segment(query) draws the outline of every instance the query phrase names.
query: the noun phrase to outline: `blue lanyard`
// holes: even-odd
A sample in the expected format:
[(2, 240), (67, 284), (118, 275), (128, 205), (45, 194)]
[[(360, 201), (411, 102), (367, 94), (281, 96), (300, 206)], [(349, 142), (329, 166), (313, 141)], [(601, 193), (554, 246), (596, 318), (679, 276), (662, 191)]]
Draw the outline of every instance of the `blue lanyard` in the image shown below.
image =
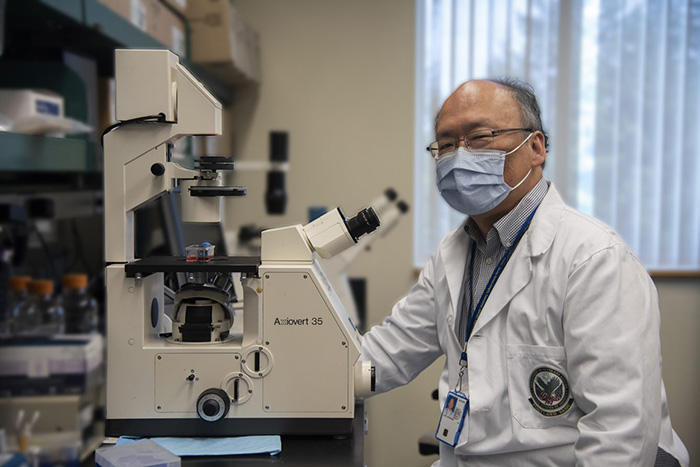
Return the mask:
[[(488, 298), (511, 256), (525, 232), (528, 228), (539, 206), (538, 204), (533, 210), (523, 224), (517, 234), (511, 246), (505, 251), (504, 255), (497, 265), (488, 282), (485, 289), (468, 321), (465, 337), (465, 343), (464, 348), (460, 357), (460, 364), (466, 367), (467, 359), (466, 349), (469, 338), (474, 329), (476, 322), (482, 311)], [(474, 261), (476, 249), (476, 243), (472, 242), (469, 276), (469, 289), (470, 293), (469, 310), (471, 312), (473, 304), (473, 275)]]

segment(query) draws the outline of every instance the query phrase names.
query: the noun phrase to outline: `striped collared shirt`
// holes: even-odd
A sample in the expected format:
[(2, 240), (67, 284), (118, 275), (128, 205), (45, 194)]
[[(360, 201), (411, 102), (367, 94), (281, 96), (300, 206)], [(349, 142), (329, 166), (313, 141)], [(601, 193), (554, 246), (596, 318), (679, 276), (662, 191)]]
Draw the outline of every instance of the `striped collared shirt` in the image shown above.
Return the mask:
[(526, 194), (516, 207), (495, 223), (488, 233), (485, 241), (475, 221), (471, 218), (467, 219), (464, 228), (472, 241), (476, 243), (473, 277), (473, 298), (472, 309), (469, 309), (469, 271), (471, 251), (471, 246), (468, 250), (462, 284), (462, 290), (458, 307), (460, 311), (456, 324), (456, 332), (461, 344), (465, 341), (466, 328), (468, 321), (497, 265), (504, 255), (507, 248), (511, 246), (515, 240), (518, 232), (534, 209), (541, 203), (548, 191), (548, 183), (543, 177), (532, 190)]

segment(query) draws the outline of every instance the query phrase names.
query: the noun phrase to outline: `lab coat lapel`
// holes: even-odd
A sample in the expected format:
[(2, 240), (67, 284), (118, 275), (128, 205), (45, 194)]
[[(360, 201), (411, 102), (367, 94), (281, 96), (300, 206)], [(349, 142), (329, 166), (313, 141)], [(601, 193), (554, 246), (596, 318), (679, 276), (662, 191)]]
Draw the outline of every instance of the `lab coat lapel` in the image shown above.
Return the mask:
[(475, 334), (505, 308), (517, 293), (521, 291), (528, 283), (532, 276), (531, 256), (530, 243), (527, 239), (529, 232), (526, 232), (516, 248), (486, 302), (481, 314), (477, 320), (473, 333)]
[(451, 304), (448, 316), (452, 317), (452, 323), (456, 316), (456, 308), (459, 302), (462, 286), (463, 276), (467, 257), (467, 248), (470, 242), (469, 238), (462, 226), (452, 233), (451, 238), (447, 239), (443, 249), (441, 247), (441, 256), (444, 267), (445, 275), (450, 296), (450, 300)]
[(552, 242), (565, 206), (554, 185), (550, 184), (548, 192), (533, 219), (529, 229), (524, 234), (487, 301), (481, 314), (476, 323), (473, 333), (476, 333), (503, 310), (507, 307), (510, 302), (530, 281), (533, 273), (532, 258), (540, 255), (547, 251)]

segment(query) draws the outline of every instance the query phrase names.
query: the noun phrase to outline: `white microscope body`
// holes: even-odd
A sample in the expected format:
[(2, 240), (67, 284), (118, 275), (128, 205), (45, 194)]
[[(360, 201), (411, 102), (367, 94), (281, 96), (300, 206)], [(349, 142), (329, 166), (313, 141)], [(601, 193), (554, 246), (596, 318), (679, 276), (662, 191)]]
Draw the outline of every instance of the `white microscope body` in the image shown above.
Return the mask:
[[(105, 172), (105, 211), (108, 361), (107, 366), (107, 435), (170, 436), (222, 436), (264, 434), (343, 434), (351, 431), (356, 396), (368, 396), (374, 387), (373, 370), (369, 362), (358, 362), (361, 350), (358, 332), (315, 257), (329, 258), (357, 243), (360, 236), (377, 228), (379, 220), (370, 208), (347, 220), (338, 208), (305, 226), (298, 225), (262, 232), (262, 257), (213, 257), (209, 261), (190, 262), (178, 257), (134, 259), (134, 210), (179, 185), (181, 189), (183, 222), (219, 222), (220, 195), (243, 194), (237, 187), (222, 187), (219, 170), (228, 164), (217, 158), (200, 161), (198, 170), (185, 169), (170, 160), (170, 146), (179, 138), (194, 135), (221, 135), (221, 104), (166, 50), (116, 50), (117, 120), (123, 124), (104, 136)], [(181, 272), (204, 279), (181, 288), (176, 303), (184, 305), (170, 318), (164, 312), (164, 276), (165, 272)], [(232, 273), (240, 273), (244, 294), (243, 316), (234, 316), (225, 299)], [(142, 117), (158, 116), (145, 123)]]
[(381, 219), (381, 233), (369, 236), (363, 236), (355, 247), (346, 250), (328, 259), (321, 258), (319, 262), (326, 275), (329, 279), (333, 288), (339, 297), (346, 311), (351, 318), (361, 329), (365, 328), (366, 323), (361, 322), (361, 318), (350, 283), (348, 272), (349, 267), (363, 251), (369, 250), (372, 242), (387, 235), (399, 222), (408, 210), (408, 205), (402, 200), (396, 202), (396, 192), (392, 189), (387, 189), (383, 195), (375, 199), (369, 204)]

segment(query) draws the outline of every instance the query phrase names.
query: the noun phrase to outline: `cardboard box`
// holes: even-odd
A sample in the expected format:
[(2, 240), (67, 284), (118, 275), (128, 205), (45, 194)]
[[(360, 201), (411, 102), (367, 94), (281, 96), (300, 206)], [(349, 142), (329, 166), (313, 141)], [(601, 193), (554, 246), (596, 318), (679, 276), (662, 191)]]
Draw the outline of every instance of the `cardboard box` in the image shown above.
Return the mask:
[(185, 0), (97, 0), (102, 4), (140, 29), (181, 57), (186, 58), (187, 54), (185, 21), (168, 7), (166, 3), (183, 14), (187, 4)]
[(133, 24), (135, 26), (145, 32), (147, 32), (147, 20), (148, 0), (98, 0), (98, 1), (117, 14)]
[(161, 0), (176, 10), (183, 15), (187, 14), (186, 13), (187, 7), (187, 0)]
[(225, 82), (232, 84), (258, 83), (260, 79), (259, 54), (259, 39), (257, 34), (243, 19), (236, 11), (229, 0), (188, 0), (187, 17), (190, 27), (191, 62), (205, 67)]
[(186, 29), (185, 22), (162, 2), (159, 0), (148, 0), (147, 27), (147, 32), (150, 35), (168, 48), (182, 58), (187, 58), (186, 37)]

